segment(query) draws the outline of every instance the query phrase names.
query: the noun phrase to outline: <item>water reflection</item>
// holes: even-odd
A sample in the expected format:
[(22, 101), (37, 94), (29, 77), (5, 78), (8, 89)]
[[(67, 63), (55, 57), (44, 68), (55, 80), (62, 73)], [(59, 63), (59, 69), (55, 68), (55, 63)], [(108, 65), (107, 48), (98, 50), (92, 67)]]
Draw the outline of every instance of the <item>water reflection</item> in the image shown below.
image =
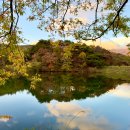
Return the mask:
[[(31, 129), (38, 130), (130, 130), (130, 119), (129, 115), (130, 105), (130, 84), (124, 81), (109, 79), (105, 77), (101, 76), (95, 77), (97, 76), (87, 76), (64, 74), (51, 74), (47, 75), (42, 75), (42, 82), (38, 84), (34, 90), (30, 89), (30, 82), (23, 78), (8, 81), (5, 85), (0, 87), (0, 130), (33, 130)], [(11, 115), (12, 118), (4, 120), (4, 115)]]
[(107, 91), (116, 87), (116, 85), (123, 83), (123, 81), (110, 79), (107, 78), (102, 76), (94, 77), (95, 76), (90, 77), (78, 75), (65, 74), (63, 75), (59, 74), (59, 75), (52, 74), (49, 75), (43, 75), (42, 78), (43, 79), (41, 83), (37, 85), (37, 86), (34, 90), (30, 90), (31, 93), (36, 96), (36, 97), (39, 101), (40, 102), (49, 102), (53, 99), (60, 101), (70, 101), (74, 99), (84, 99), (87, 97), (92, 97), (99, 96)]
[(77, 104), (73, 103), (75, 102), (67, 103), (63, 102), (61, 103), (54, 101), (49, 104), (47, 104), (47, 107), (50, 113), (57, 118), (57, 122), (63, 124), (61, 129), (67, 130), (65, 129), (80, 130), (112, 130), (112, 129), (114, 130), (114, 126), (107, 120), (107, 118), (102, 115), (98, 115), (98, 117), (95, 112), (90, 108), (86, 108), (82, 107)]
[(114, 95), (125, 98), (130, 98), (130, 84), (128, 83), (123, 83), (125, 84), (117, 85), (116, 89), (110, 90), (110, 94), (111, 93)]
[(87, 97), (92, 97), (99, 96), (102, 94), (103, 94), (111, 89), (115, 88), (117, 85), (123, 83), (124, 81), (109, 79), (105, 77), (101, 76), (93, 77), (95, 76), (86, 76), (67, 74), (44, 74), (46, 75), (42, 75), (42, 82), (38, 83), (36, 87), (35, 85), (35, 89), (31, 89), (30, 86), (30, 82), (23, 78), (19, 79), (10, 80), (2, 87), (0, 87), (0, 95), (8, 94), (12, 94), (17, 92), (18, 91), (28, 90), (30, 92), (42, 103), (43, 102), (49, 102), (53, 99), (60, 101), (70, 101), (74, 99), (84, 99)]
[(9, 122), (7, 121), (11, 120), (12, 116), (8, 115), (0, 115), (0, 122)]

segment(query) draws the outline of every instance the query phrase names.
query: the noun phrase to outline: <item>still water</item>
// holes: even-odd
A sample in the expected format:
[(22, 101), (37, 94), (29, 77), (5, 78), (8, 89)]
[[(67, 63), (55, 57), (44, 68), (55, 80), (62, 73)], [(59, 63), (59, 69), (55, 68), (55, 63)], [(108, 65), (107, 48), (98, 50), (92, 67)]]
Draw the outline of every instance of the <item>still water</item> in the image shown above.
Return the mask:
[(130, 85), (128, 82), (124, 81), (109, 79), (102, 76), (97, 76), (93, 77), (65, 74), (50, 74), (42, 77), (42, 82), (38, 84), (35, 88), (31, 89), (30, 84), (26, 79), (17, 79), (8, 81), (5, 85), (0, 87), (0, 130), (130, 130)]

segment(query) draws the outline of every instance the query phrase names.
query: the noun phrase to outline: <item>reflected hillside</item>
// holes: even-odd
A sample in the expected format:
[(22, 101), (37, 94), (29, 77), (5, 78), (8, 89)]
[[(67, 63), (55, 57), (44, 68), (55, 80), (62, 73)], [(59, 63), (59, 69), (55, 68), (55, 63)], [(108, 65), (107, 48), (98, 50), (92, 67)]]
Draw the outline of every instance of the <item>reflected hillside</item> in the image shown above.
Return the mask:
[(30, 84), (30, 82), (24, 78), (22, 77), (19, 79), (11, 79), (6, 82), (4, 86), (0, 86), (0, 96), (7, 94), (12, 94), (10, 95), (14, 94), (19, 91), (22, 91), (29, 88)]
[(10, 80), (3, 86), (0, 87), (0, 96), (7, 94), (13, 94), (17, 92), (18, 91), (28, 90), (34, 96), (38, 99), (39, 102), (49, 102), (54, 99), (60, 101), (69, 101), (75, 99), (84, 99), (87, 97), (92, 97), (99, 96), (102, 94), (103, 94), (111, 89), (115, 88), (118, 84), (121, 84), (125, 82), (123, 81), (111, 79), (101, 76), (86, 76), (82, 75), (64, 74), (42, 74), (42, 81), (36, 85), (34, 89), (31, 89), (30, 86), (30, 82), (23, 78)]
[(123, 83), (123, 81), (110, 79), (107, 78), (102, 76), (86, 76), (67, 74), (51, 74), (47, 75), (43, 75), (42, 78), (43, 79), (41, 83), (37, 85), (35, 89), (29, 91), (41, 102), (49, 102), (54, 99), (60, 101), (69, 101), (75, 99), (84, 99), (87, 97), (92, 97), (99, 96), (102, 94), (103, 94), (111, 89), (115, 88), (117, 85)]

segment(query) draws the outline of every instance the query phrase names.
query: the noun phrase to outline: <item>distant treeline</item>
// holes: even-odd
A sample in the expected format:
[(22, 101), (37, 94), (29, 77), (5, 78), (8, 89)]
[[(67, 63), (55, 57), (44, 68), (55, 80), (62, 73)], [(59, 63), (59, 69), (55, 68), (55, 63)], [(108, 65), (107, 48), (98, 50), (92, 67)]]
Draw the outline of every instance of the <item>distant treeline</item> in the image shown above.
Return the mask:
[(88, 46), (85, 44), (81, 44), (72, 42), (67, 40), (65, 41), (54, 41), (56, 42), (49, 40), (40, 40), (37, 44), (29, 47), (25, 51), (25, 61), (31, 63), (32, 68), (36, 69), (39, 71), (86, 71), (91, 67), (101, 68), (101, 67), (114, 65), (119, 66), (117, 65), (122, 66), (122, 65), (129, 66), (130, 64), (130, 57), (121, 54), (113, 53), (109, 51), (98, 46)]

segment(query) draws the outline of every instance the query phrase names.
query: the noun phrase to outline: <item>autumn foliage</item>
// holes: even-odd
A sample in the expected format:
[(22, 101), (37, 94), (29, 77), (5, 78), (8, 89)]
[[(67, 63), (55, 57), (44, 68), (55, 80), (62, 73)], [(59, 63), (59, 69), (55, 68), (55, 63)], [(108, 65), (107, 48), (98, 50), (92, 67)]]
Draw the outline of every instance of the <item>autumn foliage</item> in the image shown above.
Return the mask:
[(54, 41), (56, 42), (49, 40), (41, 40), (34, 46), (33, 46), (25, 52), (25, 58), (28, 63), (31, 63), (31, 65), (33, 69), (37, 69), (37, 71), (74, 71), (72, 72), (79, 71), (88, 71), (89, 68), (92, 67), (100, 68), (105, 66), (116, 65), (130, 65), (130, 57), (119, 54), (113, 53), (98, 46), (88, 46), (85, 44), (74, 43), (70, 41)]

